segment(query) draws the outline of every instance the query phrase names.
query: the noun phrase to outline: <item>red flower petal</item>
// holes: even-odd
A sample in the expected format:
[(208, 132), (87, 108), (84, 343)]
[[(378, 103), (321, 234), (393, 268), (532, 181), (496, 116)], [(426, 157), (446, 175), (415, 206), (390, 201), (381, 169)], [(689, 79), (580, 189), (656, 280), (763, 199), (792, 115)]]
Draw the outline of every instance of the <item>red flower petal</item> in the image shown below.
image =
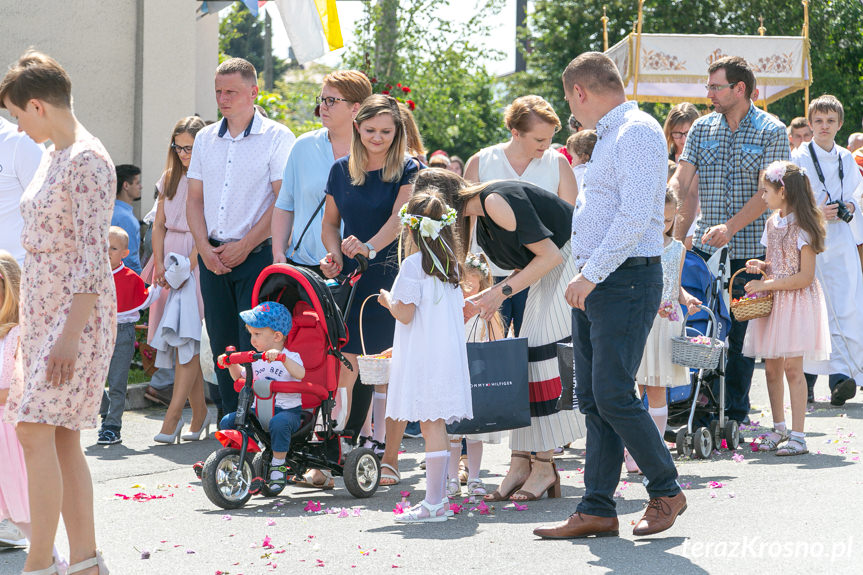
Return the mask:
[(388, 90), (384, 90), (380, 93), (384, 95), (389, 95), (390, 93), (390, 91)]
[(410, 88), (406, 86), (402, 86), (402, 91), (405, 93), (410, 93), (411, 91), (411, 89)]

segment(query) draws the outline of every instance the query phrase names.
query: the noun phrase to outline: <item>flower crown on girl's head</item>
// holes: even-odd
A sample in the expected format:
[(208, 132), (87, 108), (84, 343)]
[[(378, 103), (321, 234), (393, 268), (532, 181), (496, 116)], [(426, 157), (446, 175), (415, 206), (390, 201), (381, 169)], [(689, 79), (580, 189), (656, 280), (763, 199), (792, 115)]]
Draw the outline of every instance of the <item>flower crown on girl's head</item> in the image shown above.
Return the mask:
[(488, 266), (483, 259), (478, 256), (474, 254), (469, 254), (466, 258), (465, 265), (466, 269), (475, 270), (482, 274), (483, 276), (487, 276), (489, 272)]
[(407, 203), (400, 210), (399, 215), (401, 224), (415, 230), (419, 231), (421, 236), (427, 237), (434, 241), (438, 239), (440, 232), (443, 227), (451, 225), (455, 223), (457, 215), (455, 209), (446, 206), (446, 211), (443, 217), (439, 220), (434, 219), (427, 216), (420, 216), (407, 213)]

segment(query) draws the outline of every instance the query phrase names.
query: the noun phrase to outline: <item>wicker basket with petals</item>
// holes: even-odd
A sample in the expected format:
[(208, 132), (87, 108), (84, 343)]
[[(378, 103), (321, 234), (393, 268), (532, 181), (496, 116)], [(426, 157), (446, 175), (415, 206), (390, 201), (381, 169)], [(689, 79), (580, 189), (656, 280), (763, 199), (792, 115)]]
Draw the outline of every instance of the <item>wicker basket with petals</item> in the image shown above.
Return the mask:
[(391, 354), (384, 353), (373, 355), (367, 355), (364, 341), (363, 330), (363, 313), (367, 302), (379, 294), (372, 294), (363, 301), (360, 309), (359, 320), (359, 329), (361, 345), (363, 354), (357, 357), (359, 368), (361, 383), (369, 385), (384, 385), (388, 384), (391, 364)]
[[(766, 317), (771, 313), (773, 304), (773, 292), (767, 291), (755, 297), (744, 299), (731, 299), (730, 309), (737, 321), (742, 322), (762, 317)], [(729, 282), (729, 296), (731, 293), (735, 277), (746, 269), (742, 268), (733, 274)], [(765, 273), (761, 270), (761, 274), (766, 277)]]

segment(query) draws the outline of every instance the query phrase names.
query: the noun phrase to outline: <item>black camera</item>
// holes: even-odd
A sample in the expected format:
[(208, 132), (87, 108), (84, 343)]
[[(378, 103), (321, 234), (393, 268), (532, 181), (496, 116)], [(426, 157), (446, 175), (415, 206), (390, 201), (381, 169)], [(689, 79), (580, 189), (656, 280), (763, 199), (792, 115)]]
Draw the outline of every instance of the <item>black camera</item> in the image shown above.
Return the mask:
[(837, 217), (846, 223), (850, 223), (853, 219), (853, 215), (848, 210), (845, 203), (839, 200), (835, 200), (826, 204), (827, 205), (837, 205)]

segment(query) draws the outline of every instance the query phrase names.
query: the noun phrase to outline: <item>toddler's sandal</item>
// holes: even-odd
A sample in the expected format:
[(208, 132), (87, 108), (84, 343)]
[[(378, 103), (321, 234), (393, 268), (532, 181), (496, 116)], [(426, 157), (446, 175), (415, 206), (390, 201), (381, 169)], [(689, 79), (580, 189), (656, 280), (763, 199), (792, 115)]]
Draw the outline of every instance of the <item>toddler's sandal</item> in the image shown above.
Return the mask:
[(787, 443), (776, 451), (776, 456), (790, 456), (801, 455), (809, 453), (805, 442), (799, 440), (794, 438), (790, 438)]
[(468, 495), (474, 500), (483, 500), (488, 493), (487, 490), (481, 480), (474, 480), (468, 482)]

